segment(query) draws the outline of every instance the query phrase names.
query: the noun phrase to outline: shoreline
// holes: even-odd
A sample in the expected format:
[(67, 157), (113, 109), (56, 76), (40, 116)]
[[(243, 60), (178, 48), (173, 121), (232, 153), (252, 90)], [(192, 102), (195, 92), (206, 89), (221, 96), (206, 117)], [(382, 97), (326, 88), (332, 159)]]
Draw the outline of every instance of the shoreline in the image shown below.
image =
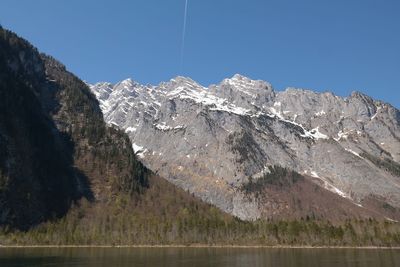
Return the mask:
[(11, 248), (245, 248), (257, 248), (280, 249), (373, 249), (396, 250), (400, 250), (400, 247), (391, 247), (369, 246), (311, 246), (284, 246), (250, 245), (212, 245), (194, 244), (192, 245), (0, 245), (0, 249)]

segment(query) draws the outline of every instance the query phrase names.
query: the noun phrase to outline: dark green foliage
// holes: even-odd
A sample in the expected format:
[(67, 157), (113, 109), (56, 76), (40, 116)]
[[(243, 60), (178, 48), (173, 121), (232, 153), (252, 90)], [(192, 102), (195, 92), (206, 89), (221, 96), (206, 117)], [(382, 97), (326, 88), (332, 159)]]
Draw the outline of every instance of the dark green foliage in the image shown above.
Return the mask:
[(10, 224), (22, 228), (26, 228), (46, 218), (58, 217), (64, 214), (75, 197), (73, 173), (70, 167), (72, 160), (62, 153), (64, 146), (60, 141), (56, 128), (48, 115), (43, 111), (40, 101), (36, 98), (40, 85), (45, 78), (43, 65), (37, 52), (29, 43), (20, 39), (14, 34), (5, 30), (0, 30), (0, 169), (2, 184), (2, 189), (0, 193), (0, 224)]
[[(233, 152), (238, 155), (237, 159), (238, 163), (250, 162), (254, 162), (261, 165), (264, 163), (254, 155), (263, 155), (264, 153), (257, 143), (254, 139), (253, 135), (250, 132), (244, 131), (242, 132), (235, 132), (229, 135), (226, 142), (229, 144)], [(244, 124), (248, 123), (245, 118), (242, 118), (242, 123)], [(248, 128), (245, 125), (244, 128)]]
[(11, 231), (6, 229), (0, 230), (0, 245), (175, 245), (203, 244), (210, 245), (264, 245), (351, 246), (400, 246), (400, 224), (392, 222), (381, 222), (373, 220), (349, 220), (340, 224), (333, 224), (328, 221), (319, 221), (308, 218), (304, 220), (272, 221), (259, 220), (252, 222), (245, 222), (224, 213), (213, 207), (198, 200), (160, 178), (151, 177), (149, 189), (139, 196), (132, 197), (128, 194), (121, 194), (108, 203), (93, 203), (82, 201), (70, 210), (66, 216), (56, 221), (41, 224), (27, 232)]
[(242, 185), (241, 189), (247, 193), (258, 193), (262, 192), (265, 187), (272, 186), (285, 187), (290, 186), (305, 178), (296, 172), (295, 171), (286, 169), (279, 166), (269, 166), (268, 169), (270, 171), (264, 173), (260, 178), (254, 179), (250, 177), (248, 182)]
[(380, 168), (381, 168), (387, 171), (396, 176), (400, 177), (400, 164), (393, 161), (387, 158), (383, 158), (383, 159), (376, 157), (368, 153), (364, 152), (363, 152), (359, 155), (362, 157), (367, 159), (373, 163)]
[(384, 203), (383, 206), (384, 209), (389, 211), (392, 212), (396, 212), (396, 208), (395, 208), (389, 204), (388, 203)]
[[(147, 187), (147, 170), (136, 158), (133, 151), (128, 137), (122, 131), (112, 128), (106, 127), (104, 123), (102, 114), (97, 100), (86, 85), (79, 79), (71, 73), (67, 71), (63, 65), (51, 57), (42, 55), (46, 68), (47, 74), (50, 79), (58, 82), (54, 85), (59, 93), (56, 95), (57, 101), (63, 105), (57, 110), (57, 118), (69, 123), (60, 126), (61, 130), (69, 135), (72, 140), (75, 144), (75, 162), (86, 175), (92, 179), (97, 178), (101, 179), (104, 174), (109, 173), (108, 178), (102, 186), (110, 185), (113, 193), (121, 191), (134, 193), (140, 191), (142, 187)], [(91, 168), (88, 167), (88, 162), (91, 162)]]
[(62, 217), (67, 212), (72, 203), (83, 197), (93, 201), (95, 196), (104, 200), (114, 196), (120, 191), (135, 195), (147, 186), (147, 170), (136, 159), (128, 138), (123, 132), (106, 127), (98, 102), (84, 83), (66, 70), (64, 66), (51, 57), (40, 54), (33, 46), (10, 31), (0, 29), (0, 225), (7, 225), (22, 229), (26, 229), (45, 220)]

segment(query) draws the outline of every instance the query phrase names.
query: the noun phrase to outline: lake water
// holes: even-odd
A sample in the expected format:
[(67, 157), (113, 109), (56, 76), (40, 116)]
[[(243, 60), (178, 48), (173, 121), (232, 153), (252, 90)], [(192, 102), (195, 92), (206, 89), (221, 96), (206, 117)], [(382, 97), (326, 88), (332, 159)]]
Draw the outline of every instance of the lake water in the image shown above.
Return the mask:
[(190, 267), (208, 266), (219, 267), (249, 266), (253, 267), (260, 266), (285, 267), (332, 267), (343, 266), (350, 267), (354, 266), (361, 267), (389, 267), (400, 266), (400, 250), (378, 249), (288, 249), (266, 248), (0, 248), (0, 267), (32, 266), (49, 267), (53, 266), (84, 267), (98, 267), (105, 266), (109, 267), (132, 266), (154, 266), (177, 267), (181, 266)]

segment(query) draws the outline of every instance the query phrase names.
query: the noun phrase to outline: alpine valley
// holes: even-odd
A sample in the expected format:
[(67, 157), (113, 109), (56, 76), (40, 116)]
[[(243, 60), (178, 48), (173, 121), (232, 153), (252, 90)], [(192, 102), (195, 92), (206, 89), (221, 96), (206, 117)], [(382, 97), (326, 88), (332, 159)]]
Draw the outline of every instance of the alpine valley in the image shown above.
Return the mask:
[(206, 88), (188, 78), (179, 77), (158, 85), (142, 85), (130, 79), (115, 84), (107, 83), (87, 84), (67, 70), (65, 66), (52, 57), (41, 53), (27, 41), (10, 31), (0, 27), (0, 245), (204, 245), (400, 246), (400, 157), (400, 111), (394, 107), (357, 92), (346, 98), (327, 93), (291, 88), (281, 92), (275, 91), (269, 83), (237, 75)]

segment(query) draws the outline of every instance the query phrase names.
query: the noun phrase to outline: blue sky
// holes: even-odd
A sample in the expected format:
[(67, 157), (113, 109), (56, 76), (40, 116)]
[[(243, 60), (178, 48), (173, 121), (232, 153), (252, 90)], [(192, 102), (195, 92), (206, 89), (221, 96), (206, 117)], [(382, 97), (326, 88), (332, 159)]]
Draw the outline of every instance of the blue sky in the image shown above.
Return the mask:
[(189, 76), (204, 85), (212, 84), (238, 73), (257, 79), (268, 80), (278, 91), (290, 86), (322, 91), (329, 90), (341, 96), (348, 96), (353, 90), (357, 90), (400, 107), (400, 1), (396, 0), (292, 0), (189, 0), (183, 70), (180, 66), (180, 54), (185, 0), (109, 0), (73, 0), (65, 1), (43, 0), (1, 0), (0, 23), (29, 40), (42, 51), (52, 55), (64, 63), (68, 69), (89, 82), (104, 81), (114, 82), (130, 77), (142, 83), (156, 84), (179, 75)]

